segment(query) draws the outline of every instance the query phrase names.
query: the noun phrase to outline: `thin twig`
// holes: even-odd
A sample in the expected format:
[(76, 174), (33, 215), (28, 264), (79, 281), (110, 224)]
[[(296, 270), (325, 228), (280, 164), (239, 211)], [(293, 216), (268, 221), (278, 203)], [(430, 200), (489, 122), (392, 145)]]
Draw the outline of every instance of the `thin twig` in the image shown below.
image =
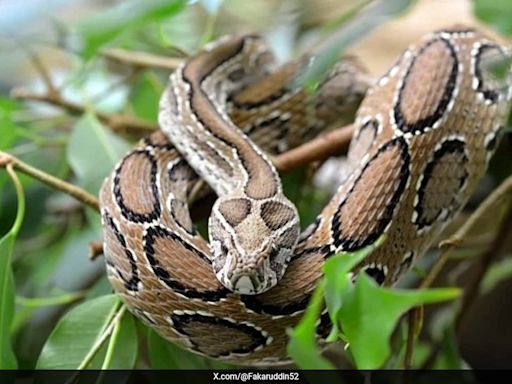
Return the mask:
[(471, 229), (475, 227), (478, 221), (482, 217), (492, 209), (495, 205), (500, 203), (503, 199), (512, 195), (512, 176), (504, 180), (479, 206), (454, 235), (451, 236), (440, 243), (440, 247), (443, 248), (456, 246), (460, 244)]
[(464, 318), (469, 311), (478, 296), (483, 278), (496, 258), (503, 254), (503, 248), (509, 238), (512, 225), (512, 209), (509, 209), (506, 216), (501, 223), (498, 232), (492, 245), (484, 255), (480, 257), (475, 267), (476, 270), (464, 292), (461, 305), (455, 319), (455, 328), (457, 333), (460, 333)]
[(115, 48), (101, 50), (101, 54), (108, 59), (132, 65), (136, 67), (149, 67), (170, 70), (174, 70), (183, 63), (183, 59), (172, 57), (167, 57), (141, 52), (131, 51)]
[(435, 279), (439, 274), (448, 260), (451, 252), (460, 245), (474, 227), (475, 228), (479, 220), (488, 213), (491, 208), (500, 203), (503, 199), (512, 194), (512, 176), (510, 176), (499, 185), (479, 206), (468, 218), (465, 222), (453, 235), (439, 243), (439, 247), (442, 249), (442, 253), (438, 258), (421, 284), (419, 288), (427, 288), (431, 286)]
[[(94, 111), (95, 116), (101, 121), (107, 125), (113, 130), (117, 132), (125, 132), (129, 134), (134, 134), (140, 136), (154, 132), (157, 128), (156, 124), (149, 123), (127, 115), (121, 114), (110, 114), (98, 111)], [(61, 108), (73, 115), (80, 115), (86, 112), (86, 108), (82, 105), (66, 100), (58, 93), (54, 94), (50, 93), (41, 94), (31, 92), (21, 88), (14, 88), (11, 93), (13, 97), (20, 100), (44, 102)]]
[(415, 341), (421, 329), (421, 325), (423, 317), (423, 307), (422, 306), (411, 309), (408, 313), (408, 332), (407, 337), (406, 350), (404, 358), (404, 369), (413, 369), (413, 364), (414, 349)]
[(112, 318), (107, 327), (101, 334), (92, 347), (77, 369), (78, 371), (86, 368), (91, 362), (112, 332), (117, 323), (120, 321), (126, 310), (126, 306), (122, 305), (117, 311), (114, 317)]
[[(470, 216), (465, 223), (451, 236), (440, 243), (442, 253), (420, 285), (420, 288), (427, 288), (431, 286), (447, 262), (451, 254), (478, 223), (480, 219), (488, 213), (490, 209), (512, 195), (512, 176), (510, 176), (500, 184), (479, 206)], [(474, 278), (468, 286), (464, 295), (455, 319), (456, 329), (460, 329), (461, 324), (465, 315), (477, 296), (481, 282), (485, 274), (507, 238), (512, 220), (512, 211), (510, 207), (506, 217), (502, 222), (491, 247), (482, 257), (477, 259), (479, 262), (476, 274)], [(432, 350), (422, 367), (422, 369), (431, 367), (435, 360), (440, 349), (440, 345), (436, 345)]]
[(140, 68), (134, 68), (131, 72), (120, 79), (112, 83), (95, 95), (93, 99), (96, 104), (105, 98), (110, 96), (116, 89), (121, 87), (125, 85), (129, 85), (133, 83), (133, 82), (137, 77), (140, 73)]
[(94, 196), (86, 191), (74, 185), (29, 165), (23, 162), (17, 158), (7, 153), (0, 151), (0, 167), (6, 168), (10, 164), (17, 170), (30, 176), (40, 181), (54, 189), (67, 193), (83, 203), (98, 211), (99, 211), (99, 206), (98, 199)]
[(27, 47), (26, 49), (29, 56), (33, 65), (40, 75), (42, 80), (44, 83), (46, 88), (46, 92), (53, 95), (58, 94), (58, 90), (54, 84), (50, 74), (46, 67), (43, 63), (38, 55), (34, 53), (31, 49)]

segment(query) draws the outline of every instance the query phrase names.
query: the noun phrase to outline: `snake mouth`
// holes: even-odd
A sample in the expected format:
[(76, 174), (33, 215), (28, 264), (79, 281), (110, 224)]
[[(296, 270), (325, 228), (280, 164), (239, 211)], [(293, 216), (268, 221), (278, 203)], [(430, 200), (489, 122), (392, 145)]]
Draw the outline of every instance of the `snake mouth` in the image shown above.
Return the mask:
[(248, 275), (239, 275), (233, 282), (233, 290), (240, 294), (251, 295), (259, 293), (262, 289), (263, 285), (257, 279), (252, 276)]

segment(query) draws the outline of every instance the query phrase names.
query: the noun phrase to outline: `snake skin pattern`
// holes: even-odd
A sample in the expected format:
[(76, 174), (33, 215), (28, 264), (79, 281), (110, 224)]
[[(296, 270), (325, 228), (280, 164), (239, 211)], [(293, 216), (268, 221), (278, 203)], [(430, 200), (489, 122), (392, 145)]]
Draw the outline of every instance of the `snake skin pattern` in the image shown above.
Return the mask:
[[(372, 276), (379, 284), (391, 285), (424, 253), (441, 230), (457, 215), (473, 192), (496, 147), (510, 108), (511, 83), (497, 80), (489, 70), (489, 62), (507, 56), (504, 48), (472, 28), (455, 27), (428, 35), (405, 51), (393, 67), (367, 90), (367, 78), (354, 60), (341, 61), (323, 82), (312, 100), (304, 90), (287, 86), (304, 63), (289, 64), (273, 72), (267, 72), (268, 53), (254, 36), (225, 38), (201, 51), (174, 74), (162, 99), (160, 120), (163, 130), (144, 139), (124, 157), (104, 184), (100, 193), (107, 270), (111, 285), (134, 314), (169, 341), (200, 354), (238, 364), (271, 364), (286, 361), (287, 328), (294, 326), (300, 319), (322, 274), (321, 269), (325, 259), (340, 251), (354, 251), (372, 243), (384, 233), (387, 241), (356, 268)], [(215, 247), (227, 246), (217, 237), (209, 244), (198, 233), (189, 217), (188, 200), (198, 182), (198, 176), (176, 149), (180, 151), (220, 195), (245, 184), (246, 203), (214, 208), (215, 220), (227, 221), (230, 235), (253, 236), (243, 220), (256, 210), (268, 236), (288, 224), (281, 219), (296, 220), (290, 215), (264, 215), (262, 205), (274, 198), (266, 187), (266, 177), (272, 193), (279, 190), (277, 174), (262, 152), (276, 153), (292, 147), (352, 114), (366, 92), (355, 119), (356, 130), (347, 156), (353, 171), (318, 217), (301, 235), (286, 267), (268, 262), (261, 271), (274, 270), (274, 287), (258, 295), (239, 294), (224, 286), (215, 275), (223, 262), (214, 258)], [(316, 330), (320, 339), (331, 331), (327, 313), (322, 314)], [(216, 168), (205, 164), (213, 157), (219, 161)], [(166, 134), (174, 130), (173, 146)]]

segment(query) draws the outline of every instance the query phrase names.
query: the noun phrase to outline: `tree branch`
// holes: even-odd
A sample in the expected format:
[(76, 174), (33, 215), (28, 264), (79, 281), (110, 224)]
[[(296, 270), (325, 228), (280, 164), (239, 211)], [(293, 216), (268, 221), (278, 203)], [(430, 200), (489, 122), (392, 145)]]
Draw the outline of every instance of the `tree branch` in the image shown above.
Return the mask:
[(39, 56), (33, 52), (30, 48), (26, 47), (27, 53), (29, 56), (32, 63), (35, 68), (39, 73), (44, 84), (45, 84), (46, 90), (48, 94), (57, 94), (58, 92), (57, 88), (54, 84), (50, 74), (48, 70), (41, 60)]
[[(110, 114), (98, 111), (94, 111), (95, 116), (102, 122), (110, 127), (113, 131), (141, 136), (154, 132), (158, 128), (156, 124), (149, 123), (127, 115), (121, 114)], [(66, 100), (58, 93), (54, 93), (48, 92), (44, 94), (34, 93), (21, 88), (14, 88), (11, 93), (13, 97), (19, 100), (44, 102), (61, 108), (73, 115), (80, 115), (86, 112), (86, 108), (82, 105)]]
[(481, 284), (484, 277), (495, 259), (503, 254), (503, 249), (509, 238), (512, 225), (512, 210), (509, 208), (507, 215), (501, 223), (498, 232), (492, 245), (483, 256), (478, 259), (478, 262), (475, 266), (476, 272), (470, 279), (465, 290), (460, 308), (456, 316), (455, 323), (455, 328), (457, 333), (460, 333), (464, 318), (477, 298), (480, 291)]
[(287, 172), (315, 161), (323, 161), (332, 156), (341, 154), (347, 151), (354, 131), (354, 127), (352, 124), (331, 131), (293, 149), (277, 156), (273, 159), (273, 163), (280, 172)]
[(129, 51), (127, 50), (117, 48), (103, 49), (101, 53), (105, 58), (137, 67), (145, 68), (149, 67), (170, 70), (175, 70), (178, 66), (182, 64), (183, 60), (175, 57), (168, 57), (151, 54), (144, 52)]
[(40, 170), (25, 163), (15, 157), (4, 152), (0, 151), (0, 167), (6, 168), (5, 167), (10, 164), (17, 170), (30, 176), (38, 180), (54, 189), (59, 190), (68, 194), (99, 212), (99, 206), (98, 199), (94, 196), (86, 191), (74, 185)]
[[(509, 176), (487, 197), (456, 232), (446, 240), (441, 241), (439, 245), (442, 250), (442, 252), (438, 259), (434, 264), (425, 278), (420, 285), (420, 290), (431, 286), (447, 262), (451, 254), (466, 237), (478, 224), (479, 220), (483, 217), (494, 207), (512, 196), (512, 176)], [(483, 278), (491, 265), (494, 258), (498, 256), (503, 245), (508, 238), (509, 232), (512, 225), (512, 211), (509, 206), (505, 219), (501, 223), (497, 234), (490, 248), (482, 257), (478, 258), (477, 270), (476, 274), (469, 284), (462, 299), (462, 303), (456, 315), (455, 320), (456, 331), (459, 331), (462, 322), (465, 315), (476, 298)], [(422, 368), (429, 368), (434, 362), (441, 347), (437, 344), (432, 350)], [(419, 307), (412, 310), (418, 311)], [(416, 327), (419, 320), (416, 320)]]

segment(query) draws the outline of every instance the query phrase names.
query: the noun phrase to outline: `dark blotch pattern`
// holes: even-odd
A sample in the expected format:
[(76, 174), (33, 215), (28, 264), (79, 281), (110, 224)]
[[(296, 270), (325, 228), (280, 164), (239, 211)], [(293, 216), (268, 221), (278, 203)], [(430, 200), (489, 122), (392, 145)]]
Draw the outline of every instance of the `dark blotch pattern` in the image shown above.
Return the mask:
[[(157, 171), (157, 162), (153, 155), (147, 151), (141, 150), (134, 151), (124, 158), (120, 166), (115, 170), (113, 181), (113, 193), (122, 215), (129, 221), (140, 223), (149, 223), (159, 218), (161, 211), (158, 188), (156, 181)], [(143, 188), (143, 185), (151, 185), (152, 209), (144, 213), (146, 206), (141, 206), (137, 207), (126, 202), (129, 196), (124, 196), (121, 186), (121, 175), (125, 173), (123, 180), (128, 183), (136, 187)], [(141, 157), (144, 159), (138, 163), (147, 165), (149, 174), (143, 175), (141, 177), (149, 177), (149, 183), (140, 183), (141, 174), (137, 177), (132, 170), (124, 169), (127, 163), (131, 161), (133, 157)], [(130, 193), (143, 196), (147, 196), (147, 191), (141, 189), (139, 193), (135, 190)], [(142, 199), (141, 202), (147, 204), (147, 199)], [(132, 197), (130, 200), (134, 200)]]
[[(431, 127), (443, 116), (452, 98), (456, 87), (458, 72), (458, 60), (455, 50), (450, 41), (442, 38), (435, 38), (422, 47), (412, 61), (406, 73), (398, 94), (398, 100), (394, 107), (394, 115), (397, 127), (401, 132), (417, 134), (424, 132), (426, 128)], [(418, 94), (419, 89), (422, 93)]]
[(505, 59), (506, 55), (498, 45), (486, 43), (488, 44), (482, 44), (478, 50), (475, 57), (475, 64), (474, 73), (478, 80), (477, 92), (481, 93), (485, 99), (492, 103), (496, 103), (500, 96), (500, 81), (493, 74), (493, 64), (499, 66), (501, 60)]
[(385, 280), (386, 276), (382, 267), (374, 266), (370, 267), (365, 267), (364, 272), (374, 280), (377, 284), (382, 285)]
[(147, 259), (155, 275), (171, 289), (189, 298), (194, 298), (201, 299), (205, 301), (214, 302), (226, 297), (229, 292), (226, 288), (222, 288), (211, 291), (200, 291), (193, 288), (186, 286), (179, 281), (172, 279), (171, 274), (162, 266), (157, 257), (157, 252), (155, 248), (155, 242), (158, 237), (168, 237), (174, 241), (180, 243), (182, 247), (195, 254), (206, 261), (207, 257), (194, 248), (187, 242), (183, 240), (178, 236), (163, 227), (156, 226), (148, 228), (144, 237), (145, 253)]
[(130, 291), (138, 291), (138, 286), (140, 279), (137, 266), (135, 257), (132, 251), (127, 248), (127, 244), (125, 239), (115, 224), (114, 220), (112, 218), (106, 211), (103, 218), (104, 222), (113, 233), (119, 244), (123, 248), (126, 258), (130, 264), (131, 272), (131, 276), (128, 280), (117, 266), (109, 260), (109, 255), (106, 255), (107, 263), (117, 271), (120, 277), (123, 281), (126, 289)]
[(243, 221), (251, 212), (251, 203), (248, 199), (242, 198), (236, 198), (232, 199), (226, 200), (219, 204), (219, 211), (227, 222), (233, 227), (235, 227)]
[(281, 228), (295, 218), (295, 212), (291, 208), (281, 203), (273, 201), (269, 201), (262, 204), (261, 209), (261, 216), (267, 227), (272, 230), (276, 230)]
[[(388, 142), (380, 148), (376, 154), (367, 163), (333, 216), (331, 226), (332, 236), (337, 249), (350, 252), (374, 243), (382, 234), (391, 221), (397, 206), (401, 198), (410, 175), (409, 167), (410, 159), (407, 145), (403, 138), (399, 137)], [(367, 196), (363, 203), (359, 196)]]
[(464, 151), (465, 143), (457, 139), (451, 139), (445, 141), (438, 150), (435, 151), (431, 159), (426, 165), (421, 182), (418, 189), (418, 202), (415, 209), (417, 214), (415, 222), (419, 229), (429, 226), (440, 220), (445, 220), (455, 213), (462, 203), (459, 199), (461, 190), (469, 175), (467, 168), (468, 159)]
[[(190, 341), (193, 345), (193, 349), (213, 357), (218, 357), (227, 356), (231, 354), (247, 354), (252, 352), (257, 348), (266, 344), (267, 338), (262, 332), (250, 325), (232, 322), (221, 318), (196, 314), (172, 314), (171, 317), (174, 327), (180, 334), (188, 336)], [(238, 337), (231, 337), (231, 346), (227, 342), (222, 345), (218, 343), (218, 335), (227, 332), (238, 334)]]

